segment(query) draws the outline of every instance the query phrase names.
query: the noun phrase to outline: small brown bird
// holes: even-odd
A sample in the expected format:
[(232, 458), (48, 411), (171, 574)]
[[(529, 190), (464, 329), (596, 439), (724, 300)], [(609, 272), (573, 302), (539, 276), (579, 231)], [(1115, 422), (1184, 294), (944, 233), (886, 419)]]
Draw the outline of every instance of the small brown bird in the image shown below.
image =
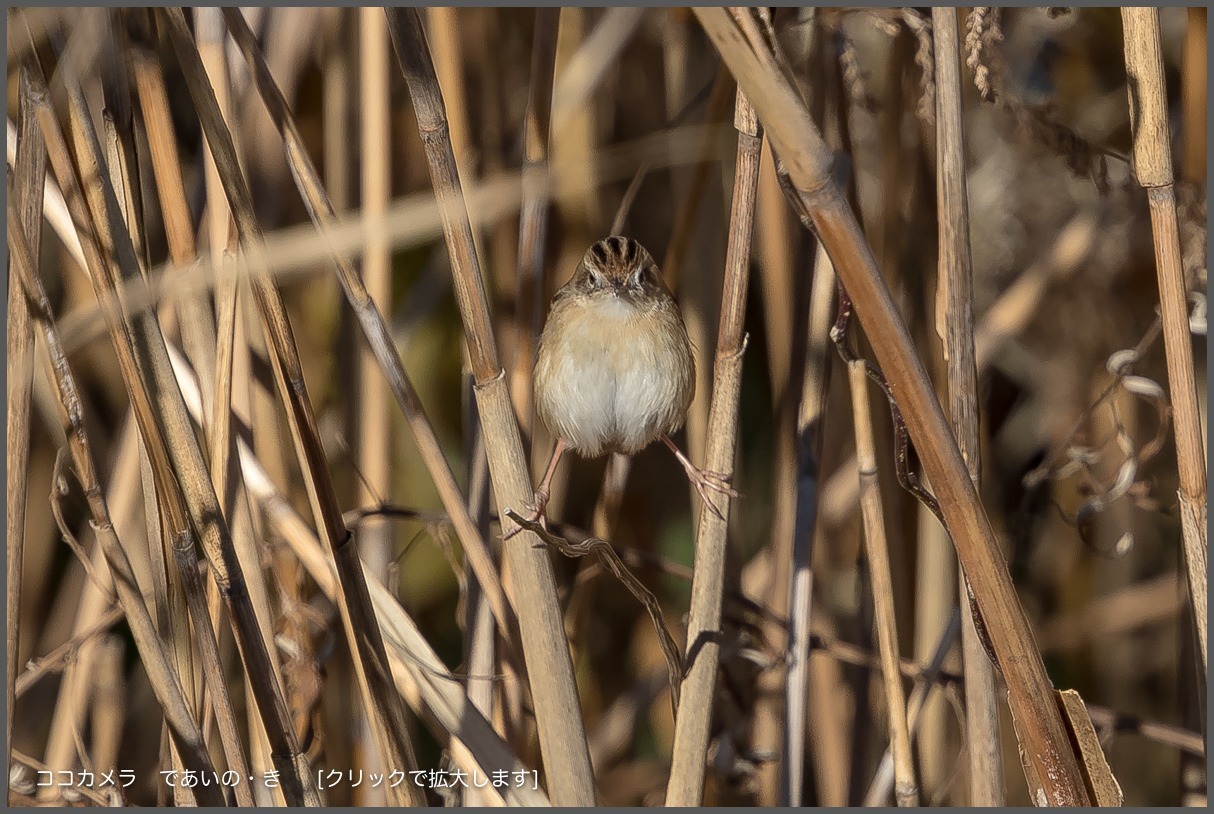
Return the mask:
[(720, 513), (705, 494), (706, 488), (737, 497), (722, 475), (697, 469), (668, 436), (681, 428), (695, 393), (695, 363), (692, 348), (679, 308), (648, 251), (633, 239), (616, 235), (600, 240), (588, 249), (571, 279), (556, 293), (540, 340), (533, 380), (537, 413), (558, 440), (540, 487), (535, 492), (531, 519), (543, 520), (552, 476), (566, 447), (588, 458), (610, 452), (632, 455), (659, 438), (673, 451), (703, 500), (718, 517)]

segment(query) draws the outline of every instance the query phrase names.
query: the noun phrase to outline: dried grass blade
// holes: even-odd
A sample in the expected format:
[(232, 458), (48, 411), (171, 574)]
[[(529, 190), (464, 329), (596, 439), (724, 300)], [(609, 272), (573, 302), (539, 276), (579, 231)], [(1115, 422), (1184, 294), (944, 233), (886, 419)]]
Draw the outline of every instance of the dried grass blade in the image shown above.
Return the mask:
[[(157, 21), (163, 25), (177, 55), (235, 218), (242, 246), (251, 263), (255, 299), (271, 344), (275, 383), (287, 409), (288, 422), (315, 517), (337, 561), (342, 590), (338, 603), (347, 640), (353, 654), (362, 694), (386, 762), (407, 772), (417, 767), (401, 700), (393, 688), (385, 649), (376, 625), (364, 575), (351, 532), (344, 524), (304, 380), (297, 349), (281, 297), (265, 270), (261, 231), (254, 214), (250, 192), (242, 176), (233, 143), (180, 7), (157, 10)], [(397, 804), (424, 805), (424, 797), (414, 784), (401, 784), (390, 794)], [(226, 17), (230, 27), (235, 16), (244, 21), (239, 14)], [(280, 713), (287, 716), (284, 701)]]
[[(367, 341), (407, 420), (444, 506), (451, 518), (457, 534), (472, 567), (486, 594), (509, 649), (517, 650), (517, 623), (502, 588), (492, 556), (469, 514), (456, 481), (415, 388), (407, 374), (388, 327), (359, 275), (347, 258), (326, 239), (339, 280)], [(322, 236), (327, 238), (335, 223), (335, 213), (318, 173), (308, 156), (286, 101), (274, 82), (242, 15), (224, 10), (232, 36), (249, 62), (254, 80), (271, 117), (284, 141), (286, 156), (306, 207)]]
[[(20, 630), (30, 432), (30, 408), (33, 385), (33, 333), (29, 305), (19, 286), (9, 282), (7, 308), (7, 389), (8, 411), (7, 429), (6, 568), (6, 710), (7, 722), (5, 752), (10, 765), (15, 708), (17, 675), (20, 663)], [(43, 193), (46, 176), (46, 152), (29, 98), (31, 86), (23, 69), (20, 77), (19, 128), (16, 134), (16, 158), (12, 178), (12, 205), (18, 209), (20, 224), (29, 237), (28, 246), (38, 247), (41, 239)], [(39, 268), (38, 249), (31, 248), (30, 269)]]
[[(58, 339), (49, 302), (35, 274), (28, 240), (13, 205), (17, 198), (11, 192), (8, 213), (9, 245), (14, 262), (12, 266), (24, 295), (32, 302), (47, 345), (49, 366), (48, 373), (58, 390), (60, 414), (77, 474), (88, 498), (95, 533), (109, 563), (117, 594), (149, 680), (165, 714), (171, 735), (185, 766), (199, 772), (214, 772), (197, 723), (191, 715), (179, 678), (174, 672), (140, 592), (125, 552), (114, 531), (96, 473), (96, 468), (83, 421), (84, 417), (79, 391)], [(197, 791), (197, 797), (203, 805), (223, 805), (225, 801), (221, 790), (215, 785)]]

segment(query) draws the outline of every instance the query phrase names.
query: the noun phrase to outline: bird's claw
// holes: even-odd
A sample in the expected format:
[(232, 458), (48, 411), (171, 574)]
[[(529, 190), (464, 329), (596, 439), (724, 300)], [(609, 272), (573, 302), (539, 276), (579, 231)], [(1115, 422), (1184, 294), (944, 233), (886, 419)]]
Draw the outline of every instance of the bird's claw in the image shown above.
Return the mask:
[[(528, 512), (524, 519), (531, 523), (537, 523), (546, 530), (546, 505), (550, 496), (545, 492), (538, 490), (533, 493), (533, 500), (526, 506)], [(503, 536), (502, 540), (507, 541), (525, 529), (522, 525), (517, 525)]]

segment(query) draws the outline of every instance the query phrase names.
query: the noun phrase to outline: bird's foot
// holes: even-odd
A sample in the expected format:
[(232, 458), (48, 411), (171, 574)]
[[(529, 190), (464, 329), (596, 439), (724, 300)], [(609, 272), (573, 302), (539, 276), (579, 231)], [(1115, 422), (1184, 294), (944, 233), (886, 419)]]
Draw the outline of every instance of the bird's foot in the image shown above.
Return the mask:
[[(531, 503), (527, 505), (528, 512), (525, 518), (528, 522), (537, 523), (546, 530), (546, 507), (550, 496), (547, 489), (541, 489), (535, 490)], [(502, 537), (503, 542), (508, 540), (524, 530), (524, 526), (516, 526)]]
[(721, 473), (701, 469), (687, 462), (684, 467), (688, 477), (701, 499), (713, 514), (720, 520), (725, 521), (723, 513), (709, 497), (707, 493), (710, 490), (734, 498), (740, 497), (739, 493), (729, 485), (728, 477)]

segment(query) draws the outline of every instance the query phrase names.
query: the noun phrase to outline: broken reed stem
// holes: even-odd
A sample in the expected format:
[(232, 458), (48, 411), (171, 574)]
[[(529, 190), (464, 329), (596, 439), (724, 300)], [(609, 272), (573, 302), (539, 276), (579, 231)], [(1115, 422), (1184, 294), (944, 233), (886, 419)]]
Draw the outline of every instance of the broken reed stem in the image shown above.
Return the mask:
[[(723, 494), (719, 499), (719, 516), (703, 504), (700, 511), (685, 659), (686, 671), (675, 729), (671, 770), (665, 804), (676, 806), (699, 805), (702, 800), (714, 694), (720, 655), (720, 626), (726, 562), (728, 522), (732, 501)], [(763, 134), (754, 111), (746, 95), (739, 89), (736, 96), (734, 125), (738, 133), (737, 154), (712, 394), (707, 431), (705, 468), (730, 478), (734, 467), (743, 356), (746, 344), (744, 329), (751, 245)]]
[(890, 561), (883, 518), (869, 395), (866, 362), (861, 359), (847, 363), (855, 434), (865, 550), (868, 561), (880, 658), (894, 765), (895, 798), (899, 807), (919, 806), (919, 790), (915, 774), (907, 718), (906, 703), (898, 667), (900, 662)]
[(798, 95), (783, 76), (769, 47), (753, 49), (725, 9), (695, 8), (696, 15), (738, 81), (752, 99), (771, 140), (834, 263), (876, 352), (877, 360), (898, 399), (909, 432), (928, 479), (935, 488), (958, 556), (971, 582), (1008, 687), (1009, 701), (1028, 761), (1045, 786), (1045, 801), (1057, 805), (1084, 804), (1088, 798), (1076, 756), (1052, 693), (1052, 687), (1004, 563), (995, 536), (912, 341), (855, 218), (832, 175), (830, 152)]
[[(14, 726), (16, 678), (20, 664), (20, 630), (30, 435), (30, 413), (34, 371), (34, 341), (29, 305), (19, 286), (14, 286), (10, 279), (7, 300), (7, 388), (8, 410), (7, 432), (6, 565), (6, 674), (7, 724), (5, 749), (6, 765), (11, 765), (11, 751)], [(10, 206), (15, 206), (23, 232), (29, 235), (30, 269), (39, 269), (43, 197), (46, 174), (46, 153), (30, 98), (31, 86), (25, 70), (20, 71), (19, 121)]]
[[(442, 97), (422, 25), (416, 9), (386, 9), (393, 43), (412, 100), (435, 194), (440, 206), (455, 293), (461, 316), (499, 514), (504, 517), (507, 507), (527, 505), (532, 496), (520, 435), (492, 331), (484, 282), (452, 149)], [(551, 561), (546, 550), (533, 548), (539, 539), (525, 531), (504, 546), (513, 583), (542, 756), (553, 801), (559, 805), (593, 805), (594, 799), (593, 777), (569, 650), (556, 593)]]
[[(359, 274), (345, 256), (326, 240), (338, 278), (366, 339), (412, 431), (420, 453), (472, 568), (485, 591), (509, 653), (518, 653), (517, 621), (498, 578), (494, 558), (472, 520), (436, 434), (402, 361), (386, 322)], [(233, 37), (249, 62), (254, 80), (273, 121), (283, 139), (286, 156), (304, 203), (318, 231), (327, 239), (336, 222), (336, 215), (320, 178), (310, 159), (285, 99), (275, 83), (248, 27), (239, 13), (224, 11)]]
[[(938, 235), (938, 278), (946, 293), (944, 352), (947, 362), (950, 411), (960, 451), (976, 488), (980, 483), (980, 449), (973, 309), (969, 211), (966, 183), (961, 105), (960, 47), (956, 9), (932, 8), (935, 68)], [(963, 664), (966, 675), (966, 740), (969, 765), (970, 806), (1002, 806), (1005, 800), (994, 670), (978, 636), (966, 579), (961, 571), (958, 584), (962, 611)]]
[[(352, 653), (360, 690), (386, 764), (410, 772), (416, 765), (402, 701), (394, 686), (353, 536), (344, 523), (304, 379), (292, 330), (280, 295), (265, 268), (262, 232), (254, 214), (250, 192), (240, 170), (235, 148), (180, 7), (157, 11), (157, 21), (165, 27), (180, 65), (235, 217), (240, 242), (250, 260), (255, 299), (272, 351), (271, 358), (275, 382), (286, 409), (290, 431), (315, 518), (337, 562), (341, 588), (338, 604), (346, 638)], [(389, 797), (396, 805), (425, 803), (420, 789), (410, 782), (389, 790)], [(232, 34), (249, 31), (242, 14), (225, 9), (225, 19)], [(288, 716), (282, 696), (279, 714)]]
[(1206, 472), (1200, 415), (1198, 409), (1186, 287), (1179, 238), (1158, 10), (1151, 8), (1122, 8), (1130, 114), (1134, 136), (1133, 152), (1135, 177), (1147, 193), (1151, 217), (1160, 300), (1179, 475), (1179, 499), (1183, 547), (1194, 619), (1198, 634), (1203, 674), (1207, 671), (1207, 605)]
[[(60, 345), (48, 299), (36, 275), (28, 240), (14, 208), (16, 196), (11, 193), (8, 211), (9, 245), (12, 261), (11, 268), (16, 273), (22, 293), (33, 305), (47, 346), (48, 374), (58, 390), (57, 404), (77, 476), (88, 500), (94, 532), (109, 564), (119, 602), (122, 607), (150, 684), (163, 710), (170, 734), (185, 767), (201, 772), (215, 772), (197, 724), (191, 714), (180, 682), (160, 641), (125, 552), (113, 528), (106, 503), (97, 476), (93, 456), (84, 425), (83, 405), (70, 367)], [(204, 805), (225, 805), (224, 795), (217, 786), (196, 789), (197, 800)]]

